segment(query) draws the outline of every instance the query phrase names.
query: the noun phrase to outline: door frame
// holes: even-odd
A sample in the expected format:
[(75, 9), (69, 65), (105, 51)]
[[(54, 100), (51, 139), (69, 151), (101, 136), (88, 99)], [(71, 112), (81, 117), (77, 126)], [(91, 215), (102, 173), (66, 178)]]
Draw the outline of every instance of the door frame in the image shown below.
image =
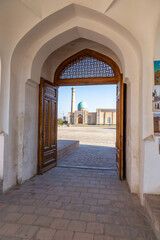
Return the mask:
[[(115, 84), (120, 83), (120, 146), (121, 144), (119, 171), (119, 179), (122, 180), (125, 178), (125, 171), (124, 173), (126, 163), (124, 162), (125, 160), (124, 151), (125, 147), (125, 142), (123, 137), (124, 131), (124, 117), (125, 119), (124, 112), (124, 100), (123, 79), (123, 74), (121, 73), (119, 68), (116, 62), (114, 62), (111, 58), (93, 50), (87, 49), (85, 49), (73, 55), (68, 58), (61, 63), (56, 70), (55, 73), (53, 81), (56, 86), (71, 86), (100, 85), (104, 85)], [(104, 62), (110, 66), (114, 72), (114, 77), (109, 77), (83, 78), (71, 79), (73, 78), (67, 79), (61, 79), (60, 76), (61, 73), (65, 68), (67, 66), (71, 63), (78, 60), (81, 57), (85, 56), (86, 55), (87, 55), (97, 59)]]
[[(102, 54), (92, 50), (88, 49), (85, 49), (81, 51), (68, 58), (61, 63), (56, 70), (54, 77), (54, 83), (47, 81), (50, 85), (58, 87), (61, 86), (67, 86), (96, 85), (102, 85), (115, 84), (119, 83), (120, 87), (120, 126), (119, 139), (120, 143), (119, 148), (120, 153), (119, 160), (119, 180), (123, 180), (125, 175), (124, 170), (124, 164), (125, 166), (124, 159), (124, 141), (123, 137), (124, 131), (124, 97), (123, 80), (123, 76), (120, 72), (118, 65), (110, 58)], [(111, 67), (114, 73), (114, 76), (110, 77), (105, 77), (85, 78), (78, 78), (72, 79), (74, 78), (66, 79), (62, 79), (61, 80), (60, 75), (65, 68), (75, 61), (84, 56), (89, 56), (106, 63), (107, 64)], [(39, 139), (41, 139), (42, 126), (42, 122), (41, 109), (39, 109)], [(39, 145), (39, 159), (38, 164), (41, 164), (40, 163), (40, 157), (42, 153), (40, 149), (40, 143)], [(56, 135), (57, 133), (57, 126), (56, 124), (55, 129)], [(43, 97), (39, 99), (41, 103)], [(40, 91), (42, 91), (41, 86), (40, 87)], [(56, 113), (56, 120), (57, 118), (57, 111)], [(40, 170), (40, 165), (38, 165), (38, 166)], [(43, 81), (42, 78), (41, 81)], [(117, 107), (116, 110), (117, 112)], [(56, 145), (57, 147), (57, 142)]]

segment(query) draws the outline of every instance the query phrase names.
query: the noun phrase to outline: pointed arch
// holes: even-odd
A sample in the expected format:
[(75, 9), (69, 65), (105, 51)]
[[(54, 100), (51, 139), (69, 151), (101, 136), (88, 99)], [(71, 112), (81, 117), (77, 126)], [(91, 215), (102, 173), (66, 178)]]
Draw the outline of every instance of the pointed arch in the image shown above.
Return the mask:
[[(108, 84), (113, 84), (118, 82), (120, 77), (120, 71), (118, 65), (110, 58), (102, 54), (92, 50), (88, 49), (84, 49), (68, 58), (61, 63), (56, 70), (54, 79), (54, 83), (59, 86), (64, 85), (83, 85)], [(99, 69), (99, 71), (96, 70)]]

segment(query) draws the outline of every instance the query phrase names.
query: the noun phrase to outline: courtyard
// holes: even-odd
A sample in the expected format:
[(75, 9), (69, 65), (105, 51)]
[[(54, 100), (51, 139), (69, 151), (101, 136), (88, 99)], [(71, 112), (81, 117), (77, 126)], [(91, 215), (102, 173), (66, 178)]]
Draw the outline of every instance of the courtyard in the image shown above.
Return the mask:
[(66, 126), (62, 127), (58, 127), (58, 139), (63, 140), (63, 139), (68, 140), (79, 140), (80, 142), (80, 144), (87, 145), (93, 145), (102, 146), (115, 147), (116, 137), (116, 129), (115, 125), (90, 125), (92, 126), (86, 125), (82, 126), (80, 125), (68, 127)]
[(116, 169), (116, 152), (115, 148), (116, 136), (116, 130), (115, 126), (108, 126), (104, 125), (96, 126), (76, 126), (66, 127), (68, 126), (58, 128), (58, 140), (79, 140), (79, 148), (74, 149), (73, 151), (67, 154), (63, 158), (58, 161), (58, 165), (78, 166), (82, 166), (100, 168)]

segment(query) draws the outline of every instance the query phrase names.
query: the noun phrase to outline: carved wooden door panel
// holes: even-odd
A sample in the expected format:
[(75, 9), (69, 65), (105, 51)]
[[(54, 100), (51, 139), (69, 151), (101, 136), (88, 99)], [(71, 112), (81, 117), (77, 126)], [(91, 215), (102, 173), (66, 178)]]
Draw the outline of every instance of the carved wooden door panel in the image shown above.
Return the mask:
[(120, 80), (117, 84), (116, 93), (116, 161), (117, 169), (119, 173), (119, 177), (122, 181), (124, 178), (124, 174), (123, 157), (123, 122), (123, 99), (124, 101), (123, 92), (123, 85), (122, 76)]
[(48, 81), (43, 79), (41, 79), (39, 90), (39, 154), (38, 169), (38, 173), (40, 174), (46, 171), (55, 166), (56, 166), (57, 160), (57, 104), (58, 92), (58, 88)]

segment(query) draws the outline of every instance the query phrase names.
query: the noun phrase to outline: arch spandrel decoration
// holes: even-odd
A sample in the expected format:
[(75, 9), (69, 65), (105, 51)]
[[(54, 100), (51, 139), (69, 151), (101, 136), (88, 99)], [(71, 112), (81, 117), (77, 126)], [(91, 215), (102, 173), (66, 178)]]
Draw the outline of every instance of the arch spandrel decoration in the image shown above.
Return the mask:
[(120, 72), (119, 69), (117, 65), (113, 60), (106, 56), (97, 52), (93, 51), (94, 50), (85, 49), (75, 54), (60, 64), (55, 73), (55, 76), (54, 83), (59, 86), (66, 85), (70, 86), (75, 85), (86, 85), (107, 84), (114, 84), (118, 82), (120, 76)]

